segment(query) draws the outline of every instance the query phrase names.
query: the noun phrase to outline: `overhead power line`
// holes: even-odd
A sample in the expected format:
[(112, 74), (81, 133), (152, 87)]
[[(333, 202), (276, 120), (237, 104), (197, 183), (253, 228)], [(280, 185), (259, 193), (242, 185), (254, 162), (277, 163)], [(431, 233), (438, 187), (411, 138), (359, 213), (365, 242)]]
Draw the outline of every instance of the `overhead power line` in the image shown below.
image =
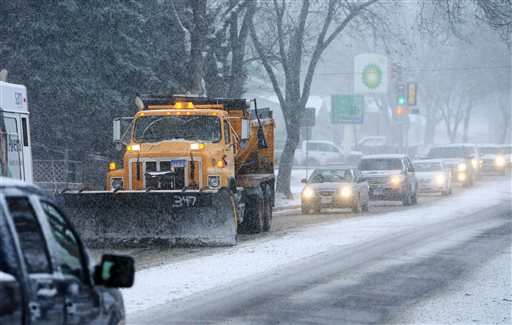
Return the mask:
[[(512, 68), (512, 65), (505, 65), (503, 66), (493, 66), (471, 67), (454, 67), (432, 68), (403, 68), (405, 73), (412, 72), (439, 72), (462, 71), (468, 71), (485, 70), (508, 69)], [(319, 72), (314, 74), (315, 76), (322, 75), (353, 75), (357, 73), (353, 72), (350, 72), (326, 72), (325, 73)], [(357, 74), (362, 73), (361, 71)], [(305, 74), (304, 72), (300, 74)]]

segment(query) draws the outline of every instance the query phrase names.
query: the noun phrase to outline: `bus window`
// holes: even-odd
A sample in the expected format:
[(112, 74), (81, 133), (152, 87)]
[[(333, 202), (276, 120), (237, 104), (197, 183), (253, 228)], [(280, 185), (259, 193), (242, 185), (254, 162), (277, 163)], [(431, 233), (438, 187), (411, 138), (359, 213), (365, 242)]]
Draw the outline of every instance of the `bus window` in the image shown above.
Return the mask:
[(24, 147), (28, 147), (29, 146), (28, 141), (28, 133), (27, 120), (26, 118), (22, 118), (22, 129), (23, 141), (23, 145)]
[(20, 180), (22, 177), (21, 146), (18, 133), (16, 119), (4, 116), (0, 116), (0, 171), (2, 176), (12, 177)]

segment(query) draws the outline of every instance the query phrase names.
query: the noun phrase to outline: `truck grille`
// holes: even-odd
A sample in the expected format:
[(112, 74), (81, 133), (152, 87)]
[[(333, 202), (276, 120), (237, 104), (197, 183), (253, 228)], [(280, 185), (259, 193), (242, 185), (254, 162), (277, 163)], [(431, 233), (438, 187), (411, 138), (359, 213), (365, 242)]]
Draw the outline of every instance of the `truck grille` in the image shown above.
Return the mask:
[(367, 178), (367, 182), (371, 185), (380, 185), (389, 183), (389, 178), (387, 177), (375, 177), (371, 178)]
[(336, 192), (334, 191), (319, 191), (319, 194), (322, 196), (331, 196)]
[[(170, 161), (145, 161), (145, 179), (146, 189), (150, 188), (154, 189), (165, 190), (182, 190), (185, 186), (185, 167), (171, 167)], [(163, 172), (169, 172), (167, 173), (161, 173)]]

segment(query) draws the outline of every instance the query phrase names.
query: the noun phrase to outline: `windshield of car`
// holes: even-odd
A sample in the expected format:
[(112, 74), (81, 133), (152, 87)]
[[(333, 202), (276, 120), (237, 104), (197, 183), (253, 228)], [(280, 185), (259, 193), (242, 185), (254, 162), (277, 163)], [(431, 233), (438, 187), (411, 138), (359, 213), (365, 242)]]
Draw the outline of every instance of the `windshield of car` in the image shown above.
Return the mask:
[(331, 182), (329, 183), (345, 182), (349, 181), (345, 176), (348, 172), (350, 175), (350, 170), (344, 169), (328, 169), (320, 170), (316, 169), (312, 174), (309, 180), (309, 183), (322, 183)]
[(416, 172), (424, 172), (441, 171), (443, 170), (442, 165), (440, 162), (421, 162), (419, 163), (413, 163), (414, 168)]
[(430, 150), (429, 153), (427, 157), (430, 158), (466, 158), (466, 150), (464, 147), (460, 146), (461, 147), (435, 147)]
[(397, 158), (383, 158), (379, 159), (363, 159), (360, 163), (359, 168), (361, 171), (382, 170), (402, 170), (403, 168), (401, 160)]
[(221, 140), (221, 130), (219, 118), (210, 116), (174, 116), (150, 116), (140, 117), (136, 120), (134, 134), (134, 138), (135, 142), (158, 142), (168, 140), (184, 140), (203, 141), (216, 143)]
[(479, 151), (480, 153), (485, 155), (486, 154), (502, 154), (503, 152), (504, 151), (500, 148), (494, 147), (479, 147)]

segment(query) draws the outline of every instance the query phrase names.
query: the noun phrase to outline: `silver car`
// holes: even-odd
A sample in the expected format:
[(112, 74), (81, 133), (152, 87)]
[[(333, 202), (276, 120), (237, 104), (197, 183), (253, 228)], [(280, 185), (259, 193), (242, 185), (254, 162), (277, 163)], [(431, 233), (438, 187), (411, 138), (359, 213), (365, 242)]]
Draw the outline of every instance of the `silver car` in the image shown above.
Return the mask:
[(365, 212), (369, 210), (369, 187), (366, 180), (358, 169), (354, 167), (341, 166), (343, 167), (328, 167), (315, 169), (308, 180), (304, 179), (301, 181), (306, 184), (301, 194), (301, 206), (303, 214), (308, 214), (312, 210), (316, 213), (320, 212), (322, 208), (350, 208), (355, 213)]
[(413, 161), (413, 165), (415, 172), (418, 185), (418, 192), (423, 193), (440, 193), (443, 195), (447, 195), (452, 194), (452, 176), (450, 168), (444, 165), (442, 160), (437, 160), (431, 159), (429, 160), (423, 160)]

